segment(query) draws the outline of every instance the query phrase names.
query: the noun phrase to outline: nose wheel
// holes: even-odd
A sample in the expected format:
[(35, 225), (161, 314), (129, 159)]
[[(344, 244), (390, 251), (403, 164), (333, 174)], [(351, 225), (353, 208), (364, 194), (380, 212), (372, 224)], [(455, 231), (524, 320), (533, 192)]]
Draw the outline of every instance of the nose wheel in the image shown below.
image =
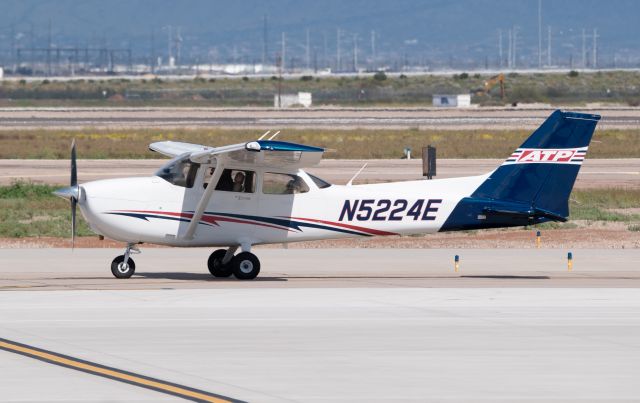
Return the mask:
[(113, 275), (117, 278), (123, 279), (130, 278), (134, 274), (135, 270), (135, 264), (134, 260), (130, 257), (125, 263), (125, 255), (120, 255), (113, 260), (111, 264), (111, 270)]
[(139, 249), (133, 244), (128, 244), (124, 254), (116, 257), (111, 264), (111, 269), (112, 273), (116, 278), (123, 279), (130, 278), (135, 272), (135, 261), (129, 256), (133, 253), (141, 253)]

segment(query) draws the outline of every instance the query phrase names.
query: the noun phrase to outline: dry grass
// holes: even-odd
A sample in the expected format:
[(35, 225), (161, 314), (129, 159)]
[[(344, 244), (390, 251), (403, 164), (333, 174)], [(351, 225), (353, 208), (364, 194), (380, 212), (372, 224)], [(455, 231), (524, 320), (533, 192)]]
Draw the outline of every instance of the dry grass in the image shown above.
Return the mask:
[[(272, 104), (278, 81), (274, 78), (222, 79), (208, 80), (197, 78), (193, 80), (165, 81), (161, 79), (139, 80), (114, 79), (108, 81), (76, 80), (61, 82), (38, 81), (34, 82), (5, 81), (0, 83), (0, 106), (63, 105), (194, 105), (205, 106), (257, 105), (264, 106)], [(467, 77), (426, 75), (405, 77), (390, 77), (382, 81), (373, 79), (372, 74), (359, 77), (315, 77), (309, 80), (293, 79), (283, 81), (284, 92), (311, 91), (316, 104), (359, 105), (430, 105), (433, 93), (466, 93), (482, 87), (487, 75), (474, 74)], [(564, 73), (532, 74), (511, 73), (506, 78), (507, 99), (500, 100), (495, 87), (490, 97), (475, 97), (474, 102), (482, 104), (509, 104), (513, 102), (546, 102), (560, 104), (579, 104), (587, 102), (611, 102), (637, 104), (640, 100), (637, 90), (640, 86), (640, 75), (636, 72), (609, 72), (581, 73), (576, 77), (571, 77)]]
[[(327, 158), (347, 159), (401, 158), (404, 146), (416, 150), (429, 144), (437, 146), (439, 158), (504, 158), (522, 143), (530, 132), (523, 130), (452, 130), (299, 130), (291, 129), (283, 132), (280, 139), (328, 148)], [(43, 130), (0, 131), (0, 158), (7, 159), (27, 158), (46, 159), (68, 159), (71, 140), (77, 138), (79, 158), (97, 159), (114, 158), (157, 158), (157, 154), (148, 150), (148, 144), (155, 141), (176, 140), (215, 146), (240, 142), (254, 139), (258, 133), (249, 130), (227, 129), (202, 129), (154, 130), (145, 129), (116, 131), (86, 130), (79, 131)], [(640, 156), (640, 129), (627, 130), (597, 130), (589, 151), (589, 158), (631, 158)]]

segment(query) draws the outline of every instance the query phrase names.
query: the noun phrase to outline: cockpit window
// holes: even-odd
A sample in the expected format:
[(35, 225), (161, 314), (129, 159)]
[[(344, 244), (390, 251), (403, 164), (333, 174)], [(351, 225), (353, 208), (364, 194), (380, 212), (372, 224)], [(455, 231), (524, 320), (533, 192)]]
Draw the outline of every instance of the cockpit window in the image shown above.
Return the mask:
[(318, 188), (322, 189), (327, 188), (331, 186), (331, 184), (322, 179), (315, 176), (311, 174), (307, 173), (307, 174), (318, 187)]
[(263, 194), (292, 194), (305, 193), (309, 191), (308, 185), (299, 176), (291, 174), (272, 173), (266, 172), (263, 177)]
[(251, 193), (255, 193), (255, 175), (254, 171), (229, 169), (224, 169), (216, 187), (215, 190), (220, 191), (238, 192)]
[(189, 188), (193, 187), (197, 173), (200, 164), (194, 163), (187, 159), (181, 158), (183, 159), (175, 159), (170, 161), (157, 171), (155, 175), (174, 185)]

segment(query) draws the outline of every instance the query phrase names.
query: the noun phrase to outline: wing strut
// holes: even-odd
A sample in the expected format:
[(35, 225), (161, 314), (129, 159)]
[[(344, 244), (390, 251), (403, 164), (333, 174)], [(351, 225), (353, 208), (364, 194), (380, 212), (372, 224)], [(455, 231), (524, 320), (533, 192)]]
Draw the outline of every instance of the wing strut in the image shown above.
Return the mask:
[(183, 239), (192, 240), (199, 223), (210, 200), (218, 180), (221, 176), (224, 168), (221, 164), (217, 164), (214, 173), (209, 180), (206, 189), (199, 202), (183, 237)]

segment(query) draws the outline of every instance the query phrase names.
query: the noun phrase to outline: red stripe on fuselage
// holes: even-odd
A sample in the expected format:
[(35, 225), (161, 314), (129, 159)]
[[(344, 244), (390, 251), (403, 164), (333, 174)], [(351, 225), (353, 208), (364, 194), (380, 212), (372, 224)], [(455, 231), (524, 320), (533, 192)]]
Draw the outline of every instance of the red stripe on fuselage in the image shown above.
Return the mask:
[(379, 230), (362, 227), (348, 224), (340, 223), (333, 222), (324, 220), (314, 219), (298, 217), (287, 217), (293, 219), (326, 224), (349, 229), (360, 231), (372, 235), (381, 235), (385, 236), (392, 235), (399, 235), (395, 233)]
[[(292, 229), (279, 227), (272, 225), (226, 217), (222, 216), (212, 215), (203, 215), (201, 221), (219, 226), (218, 221), (232, 222), (233, 223), (249, 224), (294, 232)], [(184, 213), (160, 211), (134, 210), (117, 210), (122, 212), (145, 213), (150, 214), (165, 215), (175, 217), (187, 218), (191, 219), (193, 217), (193, 213)]]

